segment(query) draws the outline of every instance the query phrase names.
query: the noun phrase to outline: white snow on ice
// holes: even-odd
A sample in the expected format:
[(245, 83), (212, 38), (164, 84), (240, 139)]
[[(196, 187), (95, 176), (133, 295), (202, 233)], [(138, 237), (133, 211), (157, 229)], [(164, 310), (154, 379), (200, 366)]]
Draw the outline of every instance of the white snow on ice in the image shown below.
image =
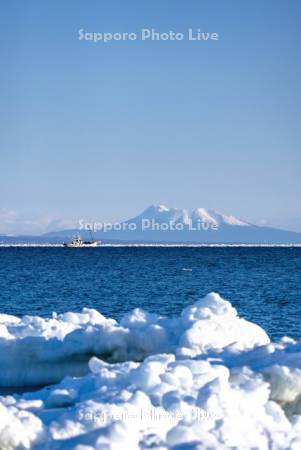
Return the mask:
[(37, 391), (0, 397), (0, 449), (69, 449), (86, 450), (171, 449), (175, 450), (210, 449), (288, 449), (299, 450), (301, 446), (301, 344), (287, 337), (273, 344), (262, 328), (239, 317), (234, 307), (215, 293), (211, 293), (194, 304), (184, 309), (179, 317), (166, 318), (137, 309), (123, 317), (120, 322), (106, 318), (95, 310), (85, 309), (80, 313), (53, 314), (51, 318), (25, 316), (20, 319), (13, 316), (0, 315), (0, 384), (1, 388), (53, 384)]

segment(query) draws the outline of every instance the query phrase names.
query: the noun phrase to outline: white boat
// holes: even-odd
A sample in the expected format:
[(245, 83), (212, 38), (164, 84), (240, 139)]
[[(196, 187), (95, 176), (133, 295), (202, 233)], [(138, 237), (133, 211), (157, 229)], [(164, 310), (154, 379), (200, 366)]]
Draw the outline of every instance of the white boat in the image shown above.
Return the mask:
[(62, 244), (66, 247), (97, 247), (101, 242), (102, 241), (97, 241), (93, 239), (93, 236), (91, 232), (91, 240), (89, 241), (83, 241), (80, 235), (78, 235), (74, 236), (71, 242), (66, 243)]

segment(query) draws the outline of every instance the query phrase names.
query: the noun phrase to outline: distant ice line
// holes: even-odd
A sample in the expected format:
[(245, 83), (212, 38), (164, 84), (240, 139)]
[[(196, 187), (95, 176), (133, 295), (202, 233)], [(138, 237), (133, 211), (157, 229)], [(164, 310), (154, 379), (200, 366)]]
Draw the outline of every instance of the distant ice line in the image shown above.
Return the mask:
[[(189, 248), (194, 247), (252, 247), (286, 247), (301, 247), (301, 244), (294, 243), (290, 244), (235, 244), (227, 244), (229, 243), (221, 244), (214, 243), (194, 244), (190, 244), (184, 243), (182, 244), (178, 243), (174, 244), (170, 243), (164, 244), (151, 243), (139, 244), (130, 243), (120, 244), (110, 244), (104, 243), (95, 248), (110, 247), (172, 247), (176, 248), (185, 247)], [(63, 244), (0, 244), (0, 248), (17, 247), (51, 247), (64, 248)]]

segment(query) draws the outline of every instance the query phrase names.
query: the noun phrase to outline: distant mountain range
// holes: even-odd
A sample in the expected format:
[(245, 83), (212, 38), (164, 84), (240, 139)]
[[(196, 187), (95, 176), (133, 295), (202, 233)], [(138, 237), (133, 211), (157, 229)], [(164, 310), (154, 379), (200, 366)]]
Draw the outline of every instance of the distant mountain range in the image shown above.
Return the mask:
[(184, 209), (169, 208), (163, 205), (152, 205), (134, 218), (115, 224), (82, 224), (83, 229), (67, 229), (48, 233), (38, 236), (0, 236), (0, 244), (59, 244), (70, 239), (76, 234), (80, 233), (84, 239), (90, 234), (87, 228), (92, 225), (95, 231), (95, 238), (108, 243), (124, 243), (191, 244), (301, 244), (301, 233), (287, 231), (265, 226), (257, 226), (233, 216), (223, 214), (203, 208), (197, 208), (192, 210)]

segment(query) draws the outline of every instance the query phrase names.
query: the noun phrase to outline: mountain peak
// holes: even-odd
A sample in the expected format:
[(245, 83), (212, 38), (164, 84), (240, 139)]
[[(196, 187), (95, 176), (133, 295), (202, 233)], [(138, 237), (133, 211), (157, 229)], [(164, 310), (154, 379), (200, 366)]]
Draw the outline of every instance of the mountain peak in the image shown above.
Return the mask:
[(160, 212), (166, 212), (170, 210), (171, 209), (166, 206), (162, 204), (158, 205), (152, 205), (153, 208)]
[(191, 210), (186, 208), (182, 209), (168, 207), (162, 204), (157, 205), (153, 204), (144, 210), (138, 217), (141, 218), (153, 219), (161, 221), (169, 221), (177, 223), (181, 222), (185, 224), (192, 223), (199, 221), (217, 226), (225, 225), (226, 226), (250, 226), (251, 224), (232, 215), (225, 215), (213, 210), (211, 210), (201, 207), (196, 208)]

